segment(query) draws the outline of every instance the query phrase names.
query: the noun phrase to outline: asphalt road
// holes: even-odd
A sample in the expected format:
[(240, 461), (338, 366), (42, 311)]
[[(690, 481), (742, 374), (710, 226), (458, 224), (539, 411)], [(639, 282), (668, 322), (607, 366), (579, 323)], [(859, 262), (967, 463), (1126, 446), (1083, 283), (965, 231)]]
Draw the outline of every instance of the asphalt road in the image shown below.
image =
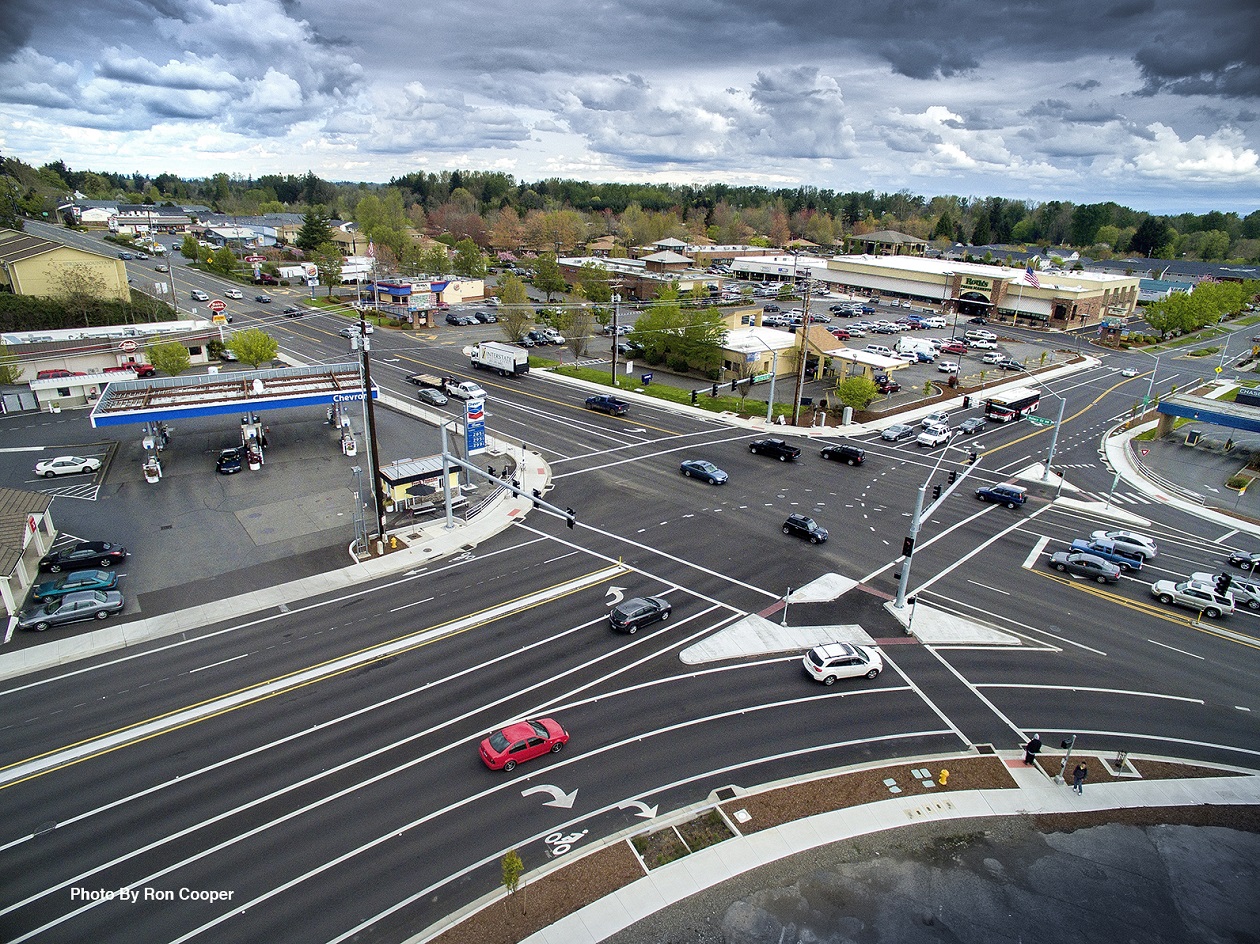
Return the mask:
[[(532, 868), (553, 854), (547, 836), (576, 834), (578, 846), (639, 821), (630, 800), (674, 810), (731, 783), (749, 785), (843, 765), (991, 743), (1009, 749), (1034, 730), (1050, 741), (1075, 732), (1090, 751), (1124, 750), (1254, 766), (1259, 640), (1249, 611), (1222, 621), (1232, 636), (1191, 625), (1193, 614), (1160, 607), (1145, 584), (1222, 562), (1221, 530), (1163, 506), (1140, 507), (1162, 551), (1137, 578), (1104, 589), (1047, 571), (1046, 555), (1110, 521), (1052, 503), (1053, 491), (1034, 486), (1029, 504), (1017, 512), (972, 501), (970, 490), (1045, 457), (1051, 433), (1022, 424), (990, 428), (968, 443), (986, 446), (964, 484), (923, 523), (910, 589), (937, 608), (985, 620), (1025, 640), (1018, 649), (887, 646), (884, 675), (824, 689), (803, 676), (797, 653), (696, 666), (680, 663), (677, 653), (750, 612), (772, 612), (787, 589), (832, 571), (863, 582), (838, 602), (791, 606), (792, 624), (861, 622), (878, 638), (897, 633), (877, 604), (888, 594), (917, 488), (964, 470), (965, 452), (930, 450), (868, 438), (862, 467), (823, 462), (815, 442), (795, 464), (750, 454), (750, 433), (646, 405), (619, 419), (585, 411), (579, 391), (535, 376), (518, 381), (474, 375), (488, 389), (493, 429), (543, 452), (556, 475), (549, 500), (579, 511), (575, 530), (536, 515), (470, 553), (420, 571), (0, 685), (0, 759), (5, 767), (114, 734), (90, 756), (0, 788), (0, 924), (6, 940), (397, 940), (499, 885), (499, 858), (515, 847)], [(1135, 386), (1112, 359), (1048, 386), (1065, 404), (1056, 457), (1073, 485), (1094, 492), (1112, 481), (1098, 454), (1099, 432), (1130, 407)], [(425, 368), (470, 376), (459, 349), (472, 329), (465, 334), (374, 334), (374, 376), (387, 389), (414, 396), (403, 376)], [(574, 735), (566, 751), (501, 775), (485, 771), (475, 753), (478, 739), (509, 720), (554, 714)], [(630, 637), (610, 633), (605, 613), (617, 595), (665, 594), (675, 606), (673, 618)], [(344, 357), (332, 315), (274, 322), (294, 356), (312, 360)], [(796, 511), (813, 514), (833, 537), (818, 547), (782, 535), (778, 525)], [(731, 472), (730, 484), (716, 488), (678, 475), (679, 461), (705, 457)], [(80, 889), (151, 889), (149, 901), (86, 901)], [(219, 901), (179, 901), (181, 888), (232, 893)], [(575, 796), (570, 807), (546, 806), (542, 785)], [(219, 577), (223, 596), (245, 584), (229, 569)], [(1058, 411), (1047, 394), (1041, 415)]]

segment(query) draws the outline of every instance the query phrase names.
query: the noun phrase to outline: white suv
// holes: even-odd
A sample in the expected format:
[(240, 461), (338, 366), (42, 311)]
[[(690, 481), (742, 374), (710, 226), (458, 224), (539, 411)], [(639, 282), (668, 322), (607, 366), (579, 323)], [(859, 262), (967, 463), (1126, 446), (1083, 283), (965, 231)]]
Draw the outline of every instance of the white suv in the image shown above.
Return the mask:
[(1166, 605), (1173, 604), (1199, 611), (1210, 618), (1214, 618), (1232, 614), (1235, 609), (1234, 598), (1230, 593), (1218, 594), (1212, 584), (1193, 581), (1178, 583), (1168, 580), (1158, 580), (1151, 585), (1152, 595)]
[(833, 643), (816, 647), (808, 652), (802, 663), (807, 674), (826, 685), (832, 685), (839, 678), (863, 677), (874, 680), (883, 669), (882, 656), (872, 648), (844, 643)]

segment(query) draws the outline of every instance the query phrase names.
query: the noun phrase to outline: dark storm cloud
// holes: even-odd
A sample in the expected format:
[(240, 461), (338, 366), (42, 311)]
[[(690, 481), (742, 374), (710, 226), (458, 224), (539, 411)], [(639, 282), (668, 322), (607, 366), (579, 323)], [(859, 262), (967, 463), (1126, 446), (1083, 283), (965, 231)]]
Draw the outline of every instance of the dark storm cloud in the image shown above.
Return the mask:
[(1029, 119), (1050, 118), (1080, 124), (1102, 124), (1114, 121), (1123, 120), (1123, 116), (1114, 110), (1095, 103), (1078, 104), (1056, 99), (1047, 99), (1036, 103), (1022, 113)]
[(8, 60), (18, 51), (24, 48), (31, 38), (35, 25), (44, 19), (47, 13), (47, 5), (36, 0), (9, 0), (0, 11), (4, 25), (0, 32), (0, 61)]

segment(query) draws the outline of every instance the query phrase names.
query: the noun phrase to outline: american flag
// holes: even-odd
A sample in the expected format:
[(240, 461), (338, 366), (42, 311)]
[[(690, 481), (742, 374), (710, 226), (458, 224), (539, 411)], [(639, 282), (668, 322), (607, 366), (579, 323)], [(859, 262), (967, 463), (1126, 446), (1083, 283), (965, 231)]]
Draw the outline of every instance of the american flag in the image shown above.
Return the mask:
[(369, 247), (368, 245), (367, 255), (371, 258), (375, 258), (375, 253), (373, 241), (369, 241)]
[(1040, 287), (1038, 276), (1032, 266), (1030, 261), (1027, 266), (1023, 277), (1025, 282), (1036, 288)]

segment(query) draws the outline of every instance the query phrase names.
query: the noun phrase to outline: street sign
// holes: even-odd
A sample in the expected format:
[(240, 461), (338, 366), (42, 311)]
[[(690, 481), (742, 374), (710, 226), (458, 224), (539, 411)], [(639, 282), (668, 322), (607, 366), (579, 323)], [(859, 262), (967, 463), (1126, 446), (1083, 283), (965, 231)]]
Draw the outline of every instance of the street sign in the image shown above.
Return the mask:
[(224, 311), (226, 307), (226, 303), (219, 299), (214, 299), (207, 306), (211, 311), (216, 313)]
[(1054, 421), (1049, 419), (1033, 415), (1029, 415), (1027, 418), (1028, 422), (1038, 426), (1049, 427), (1054, 425)]
[(222, 325), (227, 324), (227, 317), (221, 313), (213, 313), (211, 320), (214, 325)]
[(244, 261), (248, 263), (261, 263), (266, 261), (266, 257), (254, 255), (245, 257)]
[(1144, 447), (1140, 449), (1140, 454), (1144, 457), (1148, 455), (1150, 451), (1149, 448)]

